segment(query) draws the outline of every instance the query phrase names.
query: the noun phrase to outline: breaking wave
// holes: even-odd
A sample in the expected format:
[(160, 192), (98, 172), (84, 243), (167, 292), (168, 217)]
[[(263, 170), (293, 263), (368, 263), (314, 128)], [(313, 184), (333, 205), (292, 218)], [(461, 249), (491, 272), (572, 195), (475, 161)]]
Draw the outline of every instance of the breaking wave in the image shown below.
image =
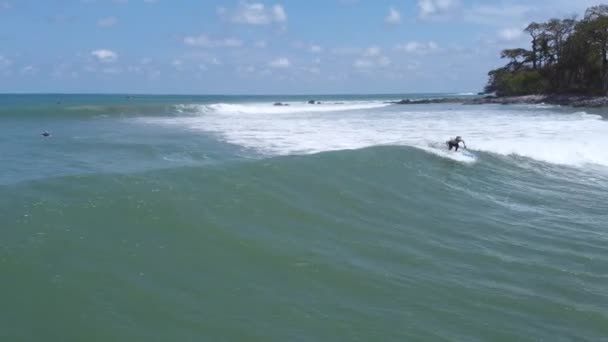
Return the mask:
[(184, 105), (176, 108), (193, 115), (187, 117), (157, 118), (142, 118), (147, 123), (179, 126), (189, 130), (212, 133), (226, 142), (271, 155), (307, 154), (328, 151), (354, 149), (380, 145), (402, 145), (420, 148), (440, 156), (470, 162), (475, 159), (471, 156), (448, 154), (442, 149), (445, 140), (456, 135), (463, 136), (472, 150), (492, 153), (507, 156), (516, 155), (550, 163), (577, 166), (588, 164), (608, 165), (608, 123), (601, 116), (584, 112), (567, 113), (517, 106), (471, 106), (451, 105), (429, 106), (399, 106), (378, 102), (348, 102), (316, 105), (294, 103), (287, 106), (274, 106), (270, 104), (236, 104)]

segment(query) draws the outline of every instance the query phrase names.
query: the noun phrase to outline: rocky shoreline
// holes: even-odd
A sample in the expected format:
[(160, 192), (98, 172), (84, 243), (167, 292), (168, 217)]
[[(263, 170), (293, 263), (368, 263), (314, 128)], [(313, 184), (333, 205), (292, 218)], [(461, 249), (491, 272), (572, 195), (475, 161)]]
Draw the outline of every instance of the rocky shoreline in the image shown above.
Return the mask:
[(407, 99), (389, 103), (402, 105), (425, 104), (460, 103), (467, 105), (494, 104), (512, 105), (513, 104), (546, 104), (579, 107), (597, 108), (608, 107), (608, 97), (598, 97), (575, 95), (528, 95), (526, 96), (500, 97), (493, 96), (479, 97), (469, 99), (459, 98), (443, 98), (433, 99), (411, 100)]

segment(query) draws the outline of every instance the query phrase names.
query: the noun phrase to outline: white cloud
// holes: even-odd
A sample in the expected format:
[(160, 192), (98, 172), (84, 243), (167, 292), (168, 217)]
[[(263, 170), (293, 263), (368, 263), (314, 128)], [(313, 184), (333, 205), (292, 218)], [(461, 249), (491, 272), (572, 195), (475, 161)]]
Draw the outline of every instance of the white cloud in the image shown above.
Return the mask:
[(268, 44), (266, 43), (268, 42), (261, 40), (263, 41), (259, 41), (255, 42), (254, 46), (258, 48), (266, 48)]
[(129, 72), (134, 73), (141, 73), (142, 71), (142, 67), (140, 66), (134, 65), (136, 66), (128, 66), (126, 70)]
[(230, 38), (224, 40), (219, 42), (220, 46), (231, 47), (239, 47), (243, 46), (243, 42), (241, 40)]
[(189, 46), (196, 47), (208, 48), (217, 47), (240, 47), (244, 45), (242, 41), (238, 39), (230, 38), (225, 39), (221, 40), (213, 40), (209, 38), (206, 34), (201, 34), (197, 36), (187, 36), (183, 38), (183, 43)]
[(310, 52), (315, 53), (321, 53), (323, 50), (321, 46), (317, 45), (311, 45), (310, 48)]
[(382, 56), (377, 60), (377, 64), (380, 66), (385, 67), (390, 65), (391, 64), (391, 60), (387, 57), (386, 56)]
[(365, 49), (360, 53), (362, 57), (355, 60), (353, 64), (354, 67), (361, 70), (369, 69), (379, 67), (385, 67), (391, 64), (390, 59), (382, 54), (382, 50), (376, 46), (372, 46)]
[(419, 42), (415, 41), (412, 41), (407, 43), (396, 45), (396, 49), (407, 53), (414, 54), (424, 55), (439, 50), (439, 46), (435, 42), (431, 41), (424, 43)]
[(66, 76), (70, 76), (70, 75), (74, 76), (74, 72), (72, 69), (72, 65), (69, 63), (63, 62), (54, 66), (51, 75), (54, 78), (62, 78)]
[(159, 70), (151, 70), (148, 74), (148, 79), (153, 80), (160, 78), (161, 74), (161, 71)]
[(374, 66), (374, 62), (370, 60), (364, 59), (357, 59), (353, 64), (354, 67), (360, 69), (370, 68)]
[(287, 15), (283, 7), (282, 6), (277, 4), (273, 6), (272, 11), (274, 16), (274, 20), (277, 22), (282, 23), (287, 22)]
[(4, 1), (0, 1), (0, 10), (5, 9), (10, 9), (12, 8), (12, 4), (10, 2)]
[(115, 62), (118, 58), (118, 54), (115, 52), (110, 50), (104, 49), (98, 49), (100, 50), (95, 50), (91, 52), (91, 55), (97, 59), (99, 61), (105, 63), (110, 63)]
[[(539, 10), (530, 6), (513, 4), (507, 5), (504, 4), (495, 6), (487, 5), (475, 6), (467, 10), (464, 14), (464, 20), (473, 23), (489, 25), (498, 25), (511, 24), (514, 22), (526, 22), (530, 20), (530, 16), (536, 11)], [(544, 16), (549, 17), (545, 13)], [(547, 11), (541, 11), (544, 13)]]
[(21, 69), (21, 72), (24, 74), (33, 74), (37, 72), (37, 68), (35, 66), (31, 65), (27, 65)]
[(289, 59), (283, 57), (274, 60), (269, 63), (269, 66), (273, 68), (289, 68), (291, 65)]
[(457, 9), (460, 5), (459, 0), (419, 0), (418, 2), (419, 14), (420, 18), (427, 18), (446, 15)]
[(412, 71), (420, 69), (420, 63), (418, 62), (414, 62), (407, 65), (406, 68), (408, 71)]
[(0, 69), (4, 69), (10, 67), (13, 63), (14, 62), (10, 59), (1, 55), (0, 56)]
[(114, 26), (118, 23), (118, 19), (115, 17), (112, 16), (110, 17), (103, 18), (99, 20), (98, 19), (97, 26), (105, 28), (113, 27)]
[(397, 24), (401, 22), (401, 13), (394, 8), (392, 6), (389, 10), (389, 13), (385, 19), (385, 22), (388, 24)]
[(372, 46), (367, 48), (363, 51), (363, 55), (366, 57), (375, 57), (380, 55), (381, 54), (381, 50), (379, 47), (375, 46)]
[(255, 3), (241, 2), (237, 7), (237, 8), (231, 11), (223, 7), (218, 8), (217, 12), (222, 17), (228, 18), (232, 22), (241, 24), (258, 25), (266, 25), (274, 23), (283, 24), (287, 22), (288, 18), (283, 6), (277, 4), (271, 7), (267, 7), (261, 3)]
[(64, 24), (69, 24), (73, 23), (79, 19), (73, 15), (57, 14), (55, 15), (50, 15), (45, 18), (46, 21), (53, 24), (63, 25)]
[(238, 66), (236, 69), (237, 72), (241, 74), (252, 74), (256, 72), (258, 70), (253, 66)]
[(202, 34), (198, 36), (188, 36), (183, 39), (184, 44), (191, 46), (202, 47), (211, 47), (212, 43), (210, 39), (204, 34)]
[(507, 28), (498, 32), (498, 34), (499, 38), (503, 41), (510, 42), (519, 40), (523, 35), (523, 30), (520, 28)]
[(388, 57), (384, 56), (379, 56), (376, 58), (361, 58), (356, 60), (353, 64), (354, 67), (358, 69), (369, 69), (379, 67), (386, 67), (390, 65), (391, 61)]

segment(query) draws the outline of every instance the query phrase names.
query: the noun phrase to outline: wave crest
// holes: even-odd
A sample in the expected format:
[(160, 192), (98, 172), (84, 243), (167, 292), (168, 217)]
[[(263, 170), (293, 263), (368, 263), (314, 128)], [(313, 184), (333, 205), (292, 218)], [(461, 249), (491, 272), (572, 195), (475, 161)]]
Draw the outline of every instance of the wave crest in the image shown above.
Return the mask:
[(229, 115), (238, 114), (247, 114), (251, 115), (260, 114), (283, 114), (306, 113), (334, 112), (381, 108), (391, 104), (380, 102), (338, 102), (319, 104), (287, 103), (281, 103), (285, 105), (276, 105), (269, 103), (232, 104), (228, 103), (206, 104), (208, 105), (198, 104), (182, 104), (174, 106), (177, 113), (184, 114), (225, 114)]
[(210, 133), (226, 142), (271, 155), (308, 154), (336, 150), (356, 149), (381, 145), (405, 145), (424, 149), (439, 156), (468, 162), (475, 161), (473, 157), (457, 154), (445, 154), (443, 148), (434, 148), (432, 143), (443, 142), (456, 135), (462, 135), (471, 149), (505, 156), (516, 155), (556, 164), (578, 166), (593, 164), (608, 166), (608, 123), (601, 116), (584, 112), (566, 113), (515, 106), (498, 108), (486, 106), (440, 107), (415, 107), (393, 106), (379, 102), (346, 103), (319, 105), (294, 104), (280, 107), (269, 104), (232, 104), (190, 105), (181, 107), (196, 114), (189, 117), (168, 118), (158, 119), (157, 123), (183, 126), (190, 130)]

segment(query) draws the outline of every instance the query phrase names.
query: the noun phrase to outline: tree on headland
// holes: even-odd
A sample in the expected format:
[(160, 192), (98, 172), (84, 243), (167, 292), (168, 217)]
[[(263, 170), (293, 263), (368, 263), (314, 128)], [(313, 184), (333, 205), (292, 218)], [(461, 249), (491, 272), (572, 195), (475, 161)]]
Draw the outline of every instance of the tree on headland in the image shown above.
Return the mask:
[(490, 71), (486, 92), (493, 92), (500, 96), (536, 94), (562, 94), (567, 93), (591, 95), (608, 95), (608, 5), (599, 5), (587, 9), (583, 19), (579, 21), (574, 17), (563, 19), (552, 19), (543, 23), (532, 22), (524, 30), (531, 37), (531, 49), (506, 49), (501, 52), (501, 58), (510, 61), (503, 67)]
[(501, 58), (510, 58), (510, 62), (507, 64), (506, 68), (510, 70), (517, 71), (523, 67), (528, 62), (532, 59), (530, 51), (520, 48), (514, 49), (506, 49), (501, 52)]
[(605, 95), (608, 91), (608, 39), (608, 5), (599, 5), (587, 9), (584, 20), (580, 24), (580, 29), (585, 35), (589, 39), (590, 47), (599, 53), (601, 61), (601, 74), (602, 91)]
[(532, 42), (531, 40), (532, 46), (531, 57), (533, 65), (533, 69), (536, 70), (538, 69), (539, 63), (538, 55), (540, 42), (543, 31), (542, 25), (534, 22), (527, 26), (525, 30), (531, 36)]

